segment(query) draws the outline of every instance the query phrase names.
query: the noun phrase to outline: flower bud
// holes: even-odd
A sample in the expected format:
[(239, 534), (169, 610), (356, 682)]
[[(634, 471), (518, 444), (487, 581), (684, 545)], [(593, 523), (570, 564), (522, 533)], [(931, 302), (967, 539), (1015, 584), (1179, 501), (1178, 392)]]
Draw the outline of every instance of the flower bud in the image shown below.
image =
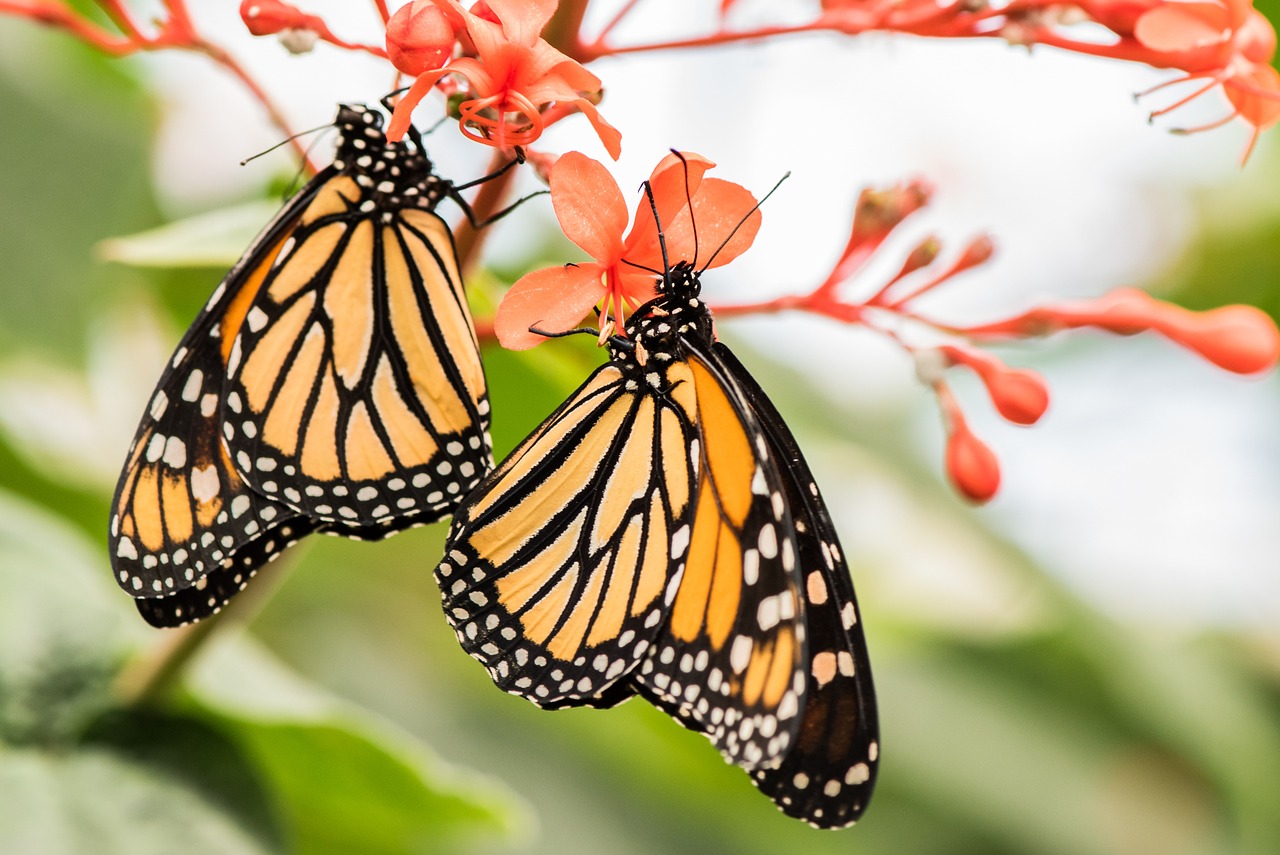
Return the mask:
[(945, 454), (945, 466), (948, 474), (956, 488), (969, 499), (977, 503), (984, 503), (990, 500), (998, 490), (1001, 476), (997, 459), (991, 449), (970, 430), (958, 407), (947, 394), (942, 401), (947, 419), (949, 432)]
[(866, 188), (860, 193), (856, 206), (853, 227), (853, 240), (867, 240), (890, 232), (907, 217), (928, 203), (933, 188), (921, 181), (914, 181), (908, 184), (895, 186), (887, 189)]
[(406, 75), (415, 76), (442, 67), (452, 54), (456, 39), (455, 32), (444, 12), (430, 0), (414, 0), (396, 11), (388, 23), (386, 33), (386, 46), (388, 57), (394, 66)]
[(973, 369), (983, 381), (994, 405), (1002, 417), (1015, 424), (1028, 425), (1036, 423), (1043, 415), (1049, 404), (1048, 386), (1040, 375), (1027, 369), (1013, 369), (989, 354), (949, 345), (939, 348), (951, 364), (964, 364)]
[(243, 0), (240, 7), (240, 15), (248, 30), (255, 36), (273, 35), (289, 29), (305, 28), (310, 17), (292, 5), (276, 0)]
[(1243, 305), (1229, 305), (1201, 313), (1195, 313), (1177, 308), (1157, 329), (1166, 337), (1194, 351), (1221, 368), (1239, 374), (1254, 374), (1274, 368), (1280, 358), (1280, 332), (1270, 317), (1256, 307)]

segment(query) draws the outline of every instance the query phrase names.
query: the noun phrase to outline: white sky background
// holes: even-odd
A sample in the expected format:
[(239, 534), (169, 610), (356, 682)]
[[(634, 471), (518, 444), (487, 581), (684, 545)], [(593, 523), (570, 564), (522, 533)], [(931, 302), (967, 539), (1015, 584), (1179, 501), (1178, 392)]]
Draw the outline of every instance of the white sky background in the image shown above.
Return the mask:
[[(721, 164), (714, 173), (763, 193), (788, 169), (793, 174), (765, 208), (764, 228), (747, 258), (705, 280), (712, 300), (754, 299), (808, 288), (823, 276), (843, 245), (858, 188), (921, 176), (936, 186), (935, 203), (906, 229), (916, 239), (937, 231), (952, 251), (981, 230), (996, 236), (998, 261), (940, 291), (928, 309), (946, 320), (1000, 317), (1045, 299), (1090, 296), (1149, 280), (1174, 265), (1196, 226), (1189, 200), (1203, 190), (1260, 181), (1274, 146), (1267, 136), (1247, 171), (1238, 170), (1247, 131), (1241, 124), (1194, 137), (1174, 137), (1146, 124), (1146, 111), (1168, 100), (1135, 106), (1131, 94), (1168, 78), (1169, 73), (1039, 49), (1034, 55), (997, 41), (949, 42), (880, 35), (852, 38), (823, 34), (756, 45), (606, 59), (591, 67), (607, 84), (602, 113), (623, 132), (624, 155), (614, 172), (623, 189), (637, 186), (670, 146), (700, 152)], [(958, 384), (972, 423), (995, 448), (1006, 473), (1000, 497), (981, 514), (1109, 611), (1143, 619), (1263, 626), (1280, 625), (1280, 380), (1246, 381), (1224, 374), (1160, 341), (1117, 339), (1092, 347), (1035, 344), (1007, 352), (1011, 361), (1035, 364), (1050, 378), (1054, 400), (1047, 418), (1033, 430), (1009, 428), (994, 417), (977, 383)], [(237, 161), (279, 140), (238, 85), (196, 58), (149, 56), (168, 108), (157, 157), (157, 179), (177, 215), (235, 201), (259, 185), (270, 164), (241, 169)], [(871, 410), (911, 413), (921, 455), (940, 469), (942, 434), (933, 404), (898, 353), (864, 333), (818, 319), (773, 318), (724, 324), (726, 332), (810, 373), (838, 400)], [(299, 129), (327, 123), (337, 101), (375, 102), (392, 84), (384, 64), (323, 46), (310, 56), (290, 57), (271, 39), (246, 40), (233, 2), (192, 4), (202, 25), (237, 52), (278, 97)], [(649, 41), (710, 28), (718, 3), (680, 4), (649, 0), (615, 36), (620, 41)], [(440, 173), (462, 182), (482, 173), (489, 154), (445, 129), (428, 140)], [(372, 3), (314, 0), (300, 4), (352, 40), (379, 38)], [(548, 236), (550, 205), (536, 205), (500, 226), (488, 249), (519, 256)], [(607, 160), (584, 119), (575, 116), (544, 137), (545, 150), (578, 149)], [(867, 533), (842, 495), (866, 486), (822, 481), (841, 531)], [(1225, 100), (1213, 95), (1175, 114), (1173, 125), (1196, 125), (1223, 115)], [(895, 529), (870, 546), (909, 566), (915, 538)], [(776, 4), (744, 0), (742, 22)], [(886, 254), (885, 268), (898, 265), (911, 239)], [(947, 566), (932, 566), (920, 584), (947, 576)], [(811, 459), (822, 480), (824, 450)]]

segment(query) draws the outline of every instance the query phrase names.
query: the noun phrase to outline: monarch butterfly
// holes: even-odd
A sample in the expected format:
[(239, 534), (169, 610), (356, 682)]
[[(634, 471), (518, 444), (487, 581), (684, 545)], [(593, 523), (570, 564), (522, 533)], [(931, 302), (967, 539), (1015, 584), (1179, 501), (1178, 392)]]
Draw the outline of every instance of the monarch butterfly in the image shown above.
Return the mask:
[(337, 159), (292, 197), (218, 286), (167, 364), (131, 448), (115, 493), (109, 545), (116, 578), (149, 623), (162, 627), (194, 621), (220, 609), (260, 567), (298, 539), (314, 530), (371, 540), (443, 517), (492, 467), (487, 390), (451, 233), (434, 208), (447, 197), (471, 214), (457, 187), (435, 175), (419, 139), (389, 144), (382, 131), (382, 113), (346, 104), (337, 111)]
[(715, 339), (694, 266), (682, 261), (664, 275), (657, 298), (639, 307), (626, 324), (626, 336), (609, 340), (609, 360), (482, 482), (458, 509), (437, 574), (447, 617), (466, 651), (481, 662), (499, 687), (544, 707), (612, 706), (638, 693), (688, 727), (705, 734), (730, 762), (748, 769), (756, 785), (788, 814), (824, 828), (854, 823), (867, 804), (877, 774), (878, 732), (871, 673), (852, 583), (830, 517), (792, 435), (767, 397), (729, 350)]

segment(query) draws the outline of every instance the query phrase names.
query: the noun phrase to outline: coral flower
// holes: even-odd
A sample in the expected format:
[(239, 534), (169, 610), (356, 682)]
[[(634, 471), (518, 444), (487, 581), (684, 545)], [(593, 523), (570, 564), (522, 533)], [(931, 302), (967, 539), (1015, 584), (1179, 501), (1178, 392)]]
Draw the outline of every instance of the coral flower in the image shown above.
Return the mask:
[(1151, 90), (1146, 94), (1176, 83), (1203, 79), (1206, 83), (1186, 97), (1153, 113), (1153, 117), (1169, 113), (1220, 85), (1233, 109), (1224, 119), (1189, 131), (1208, 130), (1238, 116), (1255, 128), (1245, 155), (1246, 161), (1261, 131), (1280, 121), (1280, 74), (1270, 64), (1276, 49), (1276, 33), (1265, 17), (1252, 7), (1250, 0), (1190, 0), (1186, 2), (1159, 2), (1147, 0), (1116, 3), (1087, 0), (1081, 5), (1089, 15), (1147, 51), (1147, 55), (1140, 58), (1155, 66), (1180, 68), (1189, 74)]
[(639, 200), (633, 226), (624, 237), (628, 219), (625, 199), (604, 165), (575, 151), (560, 157), (549, 174), (553, 205), (564, 234), (595, 260), (534, 271), (518, 280), (503, 299), (495, 319), (495, 332), (501, 344), (510, 349), (528, 349), (545, 339), (529, 328), (558, 333), (572, 329), (597, 303), (601, 305), (601, 336), (622, 328), (626, 313), (654, 297), (665, 263), (657, 225), (661, 226), (668, 263), (687, 261), (699, 267), (725, 265), (750, 247), (761, 221), (754, 197), (740, 185), (702, 175), (715, 164), (697, 154), (668, 155), (656, 167), (649, 180), (653, 202), (646, 195)]
[[(433, 0), (456, 30), (466, 35), (475, 54), (458, 58), (441, 67), (422, 71), (394, 111), (386, 136), (393, 141), (400, 139), (409, 126), (412, 110), (442, 77), (453, 73), (467, 79), (471, 96), (459, 104), (461, 131), (471, 139), (501, 148), (532, 143), (539, 138), (546, 124), (542, 109), (552, 104), (575, 108), (587, 116), (610, 155), (616, 160), (620, 152), (620, 135), (595, 109), (602, 89), (599, 78), (549, 44), (540, 34), (556, 10), (557, 0), (490, 0), (468, 12), (455, 0)], [(399, 33), (388, 32), (389, 54), (412, 53), (414, 45), (393, 45)]]

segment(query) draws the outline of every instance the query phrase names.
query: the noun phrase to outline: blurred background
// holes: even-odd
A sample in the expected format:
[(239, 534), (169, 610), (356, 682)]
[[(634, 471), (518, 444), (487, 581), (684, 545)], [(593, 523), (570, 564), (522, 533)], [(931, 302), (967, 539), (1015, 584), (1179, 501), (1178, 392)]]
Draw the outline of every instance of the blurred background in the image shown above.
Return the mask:
[[(853, 830), (819, 833), (783, 816), (704, 741), (638, 701), (611, 711), (544, 712), (496, 690), (447, 630), (432, 577), (446, 528), (418, 528), (376, 545), (313, 537), (254, 582), (253, 606), (203, 644), (173, 694), (121, 710), (114, 698), (181, 636), (148, 629), (112, 583), (105, 546), (110, 493), (144, 405), (180, 333), (295, 179), (297, 164), (286, 151), (237, 165), (281, 138), (235, 81), (200, 57), (160, 54), (115, 61), (29, 22), (0, 17), (0, 497), (0, 853), (729, 853), (812, 852), (1070, 855), (1278, 853), (1280, 835), (1280, 379), (1231, 377), (1162, 339), (1075, 334), (999, 351), (1009, 362), (1044, 373), (1054, 393), (1049, 415), (1031, 430), (999, 421), (978, 382), (955, 378), (967, 417), (1003, 462), (1004, 487), (989, 506), (970, 508), (943, 483), (941, 419), (905, 355), (868, 332), (809, 317), (763, 317), (722, 323), (720, 331), (786, 416), (823, 488), (855, 577), (875, 672), (882, 728), (881, 778), (870, 811)], [(936, 232), (953, 253), (979, 231), (996, 236), (998, 258), (931, 296), (928, 311), (953, 322), (997, 319), (1036, 304), (1137, 285), (1194, 309), (1245, 301), (1280, 314), (1280, 144), (1271, 132), (1242, 170), (1243, 125), (1181, 138), (1166, 130), (1216, 119), (1228, 108), (1215, 94), (1150, 127), (1145, 115), (1168, 102), (1132, 100), (1169, 73), (1003, 44), (823, 35), (748, 46), (603, 59), (591, 67), (607, 86), (602, 113), (624, 133), (619, 185), (635, 188), (670, 146), (717, 160), (716, 174), (764, 193), (788, 169), (792, 176), (769, 201), (751, 258), (705, 277), (708, 298), (730, 303), (807, 290), (823, 278), (843, 246), (858, 190), (921, 176), (935, 185), (934, 203), (907, 223), (860, 286), (870, 293), (922, 236)], [(322, 46), (302, 57), (244, 33), (234, 1), (195, 8), (201, 30), (232, 50), (281, 103), (296, 129), (329, 123), (337, 101), (376, 102), (392, 84), (385, 63)], [(590, 342), (556, 341), (524, 355), (486, 349), (499, 456), (549, 413), (601, 358)], [(471, 286), (478, 313), (490, 311), (507, 283), (528, 269), (577, 257), (541, 198), (494, 228)], [(637, 43), (711, 28), (717, 3), (683, 11), (642, 3), (616, 40)], [(461, 182), (483, 174), (489, 155), (445, 127), (428, 139), (439, 172)], [(381, 40), (373, 4), (315, 0), (305, 6), (351, 40)], [(581, 117), (556, 125), (542, 148), (605, 156)], [(773, 4), (742, 0), (743, 25)], [(418, 113), (424, 127), (440, 115), (433, 102)], [(1257, 4), (1274, 21), (1280, 3)]]

